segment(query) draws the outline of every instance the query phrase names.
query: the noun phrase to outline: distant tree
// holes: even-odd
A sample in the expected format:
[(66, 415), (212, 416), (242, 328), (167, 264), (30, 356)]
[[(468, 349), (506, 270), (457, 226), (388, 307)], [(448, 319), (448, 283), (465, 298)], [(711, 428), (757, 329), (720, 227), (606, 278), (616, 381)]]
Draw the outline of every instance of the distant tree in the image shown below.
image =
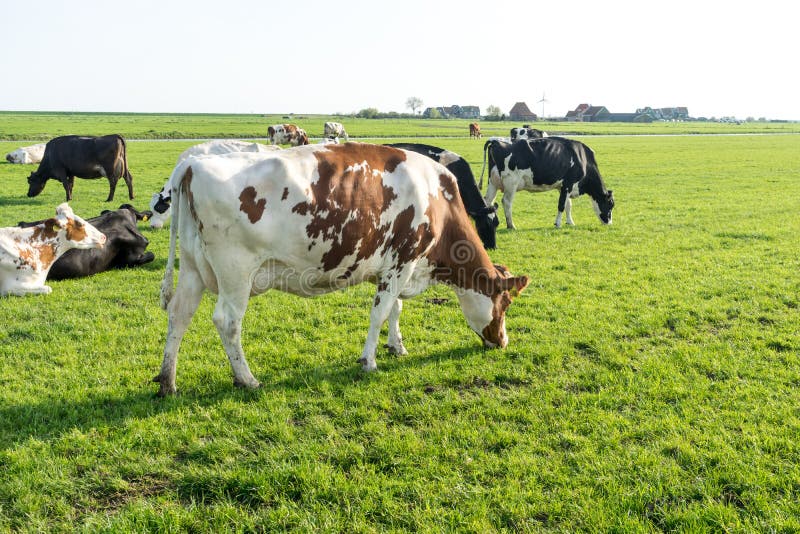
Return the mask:
[(501, 120), (502, 116), (502, 110), (497, 106), (493, 105), (489, 105), (486, 109), (486, 120), (497, 121)]
[(441, 118), (441, 113), (436, 107), (430, 109), (429, 119), (430, 118), (434, 119)]
[(358, 112), (357, 116), (361, 118), (366, 118), (370, 119), (375, 118), (379, 115), (380, 111), (376, 108), (364, 108)]
[(423, 102), (421, 98), (415, 97), (409, 97), (406, 101), (406, 107), (412, 110), (412, 113), (416, 114), (418, 108), (422, 108)]

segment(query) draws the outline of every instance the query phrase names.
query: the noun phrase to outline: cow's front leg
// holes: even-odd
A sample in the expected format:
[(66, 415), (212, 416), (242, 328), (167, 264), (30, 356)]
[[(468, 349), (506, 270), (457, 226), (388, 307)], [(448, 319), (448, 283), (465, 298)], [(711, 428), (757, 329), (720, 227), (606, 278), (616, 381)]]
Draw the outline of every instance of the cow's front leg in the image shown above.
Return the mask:
[[(408, 280), (411, 270), (406, 268), (404, 273), (395, 273), (381, 277), (370, 313), (370, 323), (366, 341), (359, 361), (364, 371), (373, 371), (377, 369), (375, 354), (381, 327), (395, 308), (395, 304), (398, 300), (399, 289), (403, 287)], [(400, 305), (396, 310), (398, 318), (401, 309)], [(390, 345), (392, 340), (390, 332)], [(395, 333), (399, 335), (399, 330)]]
[(72, 197), (74, 182), (74, 176), (68, 176), (61, 180), (65, 190), (66, 196), (66, 201), (71, 201)]
[(513, 199), (517, 189), (506, 187), (502, 198), (502, 202), (508, 230), (509, 229), (516, 229), (513, 223), (512, 216), (512, 207)]
[(46, 295), (51, 293), (52, 289), (50, 286), (44, 285), (22, 284), (8, 291), (6, 294), (10, 295), (19, 296), (42, 294)]
[(388, 320), (388, 338), (387, 347), (391, 353), (398, 355), (405, 355), (409, 353), (404, 346), (402, 340), (402, 336), (399, 327), (399, 317), (402, 311), (403, 304), (401, 298), (396, 298), (394, 304), (391, 309)]

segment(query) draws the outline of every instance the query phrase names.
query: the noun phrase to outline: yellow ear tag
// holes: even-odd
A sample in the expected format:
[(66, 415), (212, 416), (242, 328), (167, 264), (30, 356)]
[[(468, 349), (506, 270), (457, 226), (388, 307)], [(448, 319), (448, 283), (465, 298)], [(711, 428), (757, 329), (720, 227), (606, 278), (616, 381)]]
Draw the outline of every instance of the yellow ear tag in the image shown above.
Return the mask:
[(145, 222), (149, 219), (149, 216), (145, 215), (144, 215), (142, 219), (144, 223)]
[(514, 298), (518, 297), (520, 293), (518, 289), (516, 287), (512, 287), (509, 291), (510, 296), (513, 298)]
[(53, 223), (52, 226), (51, 230), (52, 232), (56, 232), (62, 228), (58, 223)]

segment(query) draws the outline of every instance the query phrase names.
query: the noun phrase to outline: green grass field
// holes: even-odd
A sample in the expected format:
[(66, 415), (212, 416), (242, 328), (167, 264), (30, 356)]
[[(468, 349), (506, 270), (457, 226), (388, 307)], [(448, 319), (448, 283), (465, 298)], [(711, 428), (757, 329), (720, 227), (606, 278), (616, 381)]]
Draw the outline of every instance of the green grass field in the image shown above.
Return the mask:
[[(178, 397), (159, 399), (151, 379), (160, 369), (167, 317), (157, 304), (169, 233), (142, 227), (157, 261), (137, 270), (110, 272), (86, 279), (51, 283), (51, 296), (0, 299), (0, 531), (175, 532), (262, 532), (266, 531), (419, 532), (800, 532), (800, 224), (800, 135), (789, 135), (580, 137), (595, 150), (601, 172), (616, 198), (613, 226), (601, 226), (585, 197), (573, 201), (576, 226), (554, 229), (557, 193), (518, 193), (514, 208), (516, 232), (501, 227), (492, 259), (533, 280), (508, 311), (509, 348), (485, 352), (464, 321), (452, 290), (439, 286), (406, 303), (401, 320), (408, 356), (396, 357), (379, 348), (377, 373), (363, 374), (357, 361), (365, 338), (374, 287), (368, 284), (312, 300), (273, 292), (252, 300), (245, 320), (243, 342), (250, 366), (264, 387), (254, 392), (234, 389), (228, 363), (211, 319), (214, 297), (206, 295), (183, 343), (178, 368)], [(44, 121), (21, 133), (134, 133), (144, 128), (160, 132), (244, 132), (235, 115), (205, 127), (202, 117), (162, 116), (142, 125), (123, 125), (92, 115), (59, 116), (52, 131)], [(39, 197), (27, 199), (25, 178), (35, 166), (0, 164), (0, 227), (49, 216), (64, 197), (62, 185), (51, 181)], [(193, 142), (130, 141), (128, 155), (140, 210), (163, 184), (178, 154)], [(85, 218), (128, 201), (121, 187), (114, 203), (105, 203), (107, 181), (76, 180), (72, 207)], [(462, 154), (480, 174), (482, 143), (463, 134), (432, 142)], [(405, 121), (374, 121), (368, 132), (386, 142), (413, 137)], [(20, 145), (0, 142), (0, 156)], [(0, 113), (1, 133), (14, 132)]]

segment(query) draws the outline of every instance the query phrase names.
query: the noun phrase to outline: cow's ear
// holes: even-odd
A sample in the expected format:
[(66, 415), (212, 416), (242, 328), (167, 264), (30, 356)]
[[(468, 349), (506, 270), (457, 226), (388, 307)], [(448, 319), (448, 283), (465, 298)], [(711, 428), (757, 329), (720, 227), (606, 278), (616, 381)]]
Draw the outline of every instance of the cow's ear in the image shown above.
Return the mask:
[(529, 283), (529, 278), (526, 276), (519, 276), (517, 277), (512, 277), (504, 279), (501, 283), (503, 288), (508, 291), (510, 296), (513, 298), (517, 297), (520, 293)]

